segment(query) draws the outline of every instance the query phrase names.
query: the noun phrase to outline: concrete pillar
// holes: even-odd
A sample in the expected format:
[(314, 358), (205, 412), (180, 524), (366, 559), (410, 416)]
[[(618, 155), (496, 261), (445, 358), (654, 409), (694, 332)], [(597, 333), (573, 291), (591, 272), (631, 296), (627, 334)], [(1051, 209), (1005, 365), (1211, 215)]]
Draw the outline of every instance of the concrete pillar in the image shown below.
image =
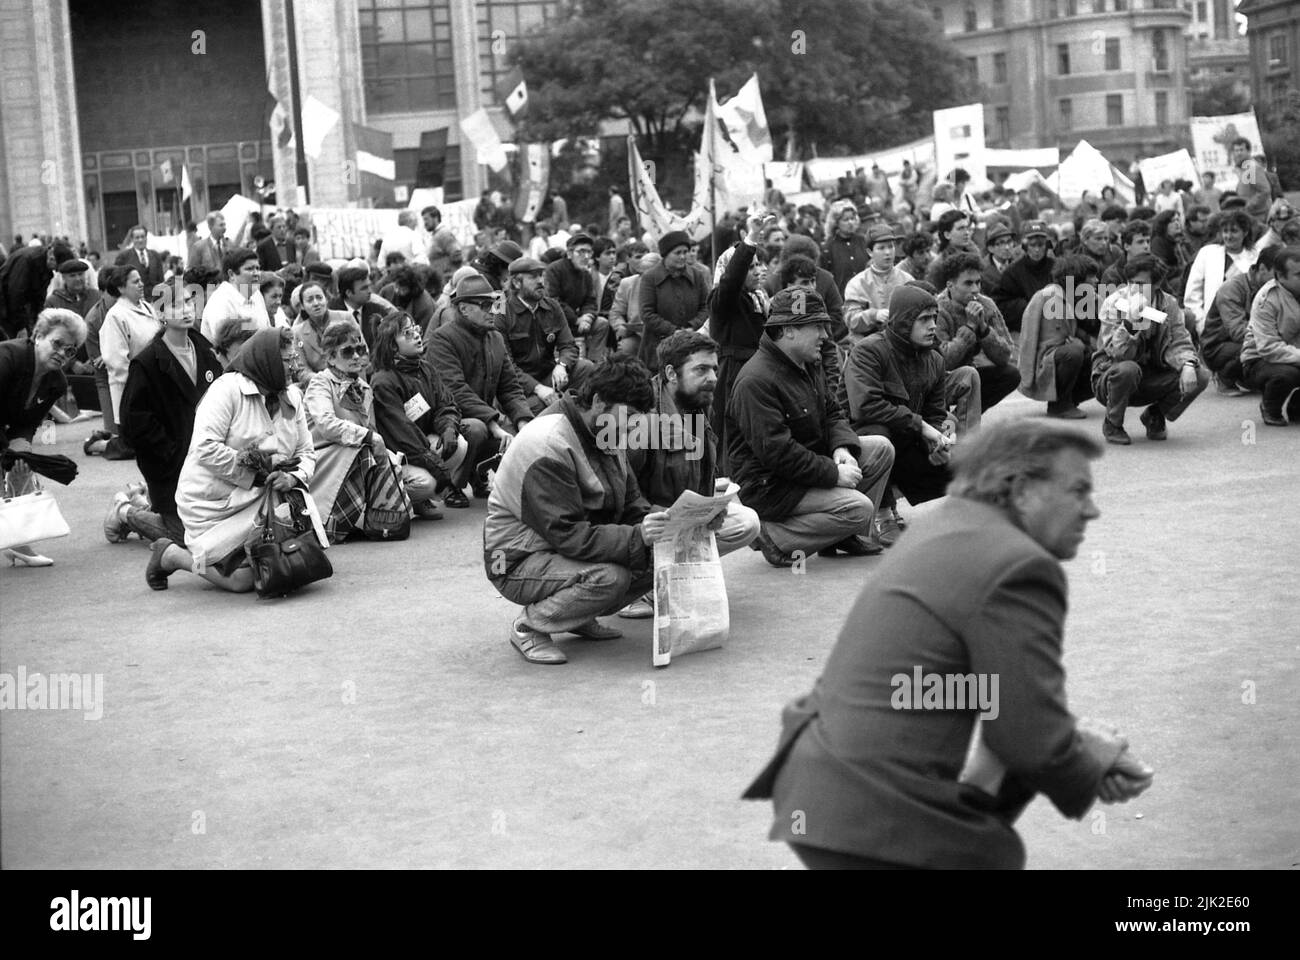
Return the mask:
[[(482, 106), (477, 39), (478, 30), (475, 0), (450, 0), (449, 16), (452, 36), (452, 50), (458, 119), (471, 115)], [(478, 197), (487, 186), (486, 168), (478, 163), (474, 147), (462, 137), (458, 121), (450, 132), (449, 143), (459, 140), (462, 184), (462, 193), (465, 198)]]
[(87, 231), (67, 0), (0, 0), (0, 237), (8, 246), (14, 234), (48, 233), (67, 236), (74, 241), (86, 239)]
[[(285, 108), (287, 121), (292, 125), (292, 107), (290, 77), (290, 64), (286, 17), (284, 0), (262, 0), (263, 41), (268, 74), (268, 89)], [(295, 151), (291, 146), (281, 147), (273, 127), (268, 135), (272, 145), (274, 173), (278, 202), (282, 205), (293, 205), (296, 201), (298, 183)]]
[(340, 207), (356, 200), (359, 194), (359, 180), (355, 161), (356, 151), (350, 123), (365, 120), (359, 40), (359, 25), (355, 3), (336, 3), (332, 0), (295, 0), (299, 79), (304, 112), (310, 96), (339, 114), (339, 120), (324, 137), (318, 158), (307, 157), (312, 206)]

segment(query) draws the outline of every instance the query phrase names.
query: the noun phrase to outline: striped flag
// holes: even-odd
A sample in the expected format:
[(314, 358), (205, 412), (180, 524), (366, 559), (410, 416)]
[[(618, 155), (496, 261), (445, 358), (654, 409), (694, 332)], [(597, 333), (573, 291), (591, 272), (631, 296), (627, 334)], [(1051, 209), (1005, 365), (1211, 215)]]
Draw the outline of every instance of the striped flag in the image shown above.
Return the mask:
[(360, 196), (373, 198), (377, 200), (392, 200), (396, 176), (392, 134), (353, 122), (352, 129), (355, 146)]

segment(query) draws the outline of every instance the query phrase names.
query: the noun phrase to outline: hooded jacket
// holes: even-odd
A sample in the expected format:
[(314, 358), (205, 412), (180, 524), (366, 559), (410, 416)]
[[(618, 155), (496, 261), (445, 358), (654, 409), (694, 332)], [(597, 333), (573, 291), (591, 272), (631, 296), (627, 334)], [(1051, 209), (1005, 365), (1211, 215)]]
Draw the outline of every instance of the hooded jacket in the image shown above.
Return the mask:
[(946, 417), (945, 388), (946, 375), (944, 357), (933, 347), (918, 347), (911, 342), (912, 324), (924, 313), (924, 305), (915, 305), (895, 311), (891, 300), (891, 312), (886, 330), (868, 337), (854, 347), (848, 359), (845, 376), (850, 416), (855, 433), (865, 433), (869, 427), (886, 427), (896, 441), (920, 441), (923, 422), (940, 429)]

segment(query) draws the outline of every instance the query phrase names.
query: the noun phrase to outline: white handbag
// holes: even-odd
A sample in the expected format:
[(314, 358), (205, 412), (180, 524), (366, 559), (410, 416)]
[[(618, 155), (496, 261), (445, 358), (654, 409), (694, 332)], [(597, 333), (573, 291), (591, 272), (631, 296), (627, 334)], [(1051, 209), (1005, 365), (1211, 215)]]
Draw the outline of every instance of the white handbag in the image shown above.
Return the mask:
[(7, 477), (4, 486), (5, 497), (0, 500), (0, 549), (21, 546), (45, 540), (68, 536), (70, 529), (59, 509), (53, 494), (37, 487), (35, 491), (16, 496), (11, 496), (12, 487)]

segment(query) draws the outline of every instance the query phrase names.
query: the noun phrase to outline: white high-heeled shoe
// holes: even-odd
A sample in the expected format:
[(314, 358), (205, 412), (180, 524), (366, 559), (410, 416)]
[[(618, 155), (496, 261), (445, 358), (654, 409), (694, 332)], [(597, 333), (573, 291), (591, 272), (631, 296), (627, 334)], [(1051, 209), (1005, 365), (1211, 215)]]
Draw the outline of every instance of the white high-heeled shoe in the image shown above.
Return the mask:
[(13, 549), (7, 549), (3, 552), (11, 560), (11, 566), (48, 567), (54, 564), (53, 560), (42, 555), (21, 553)]

